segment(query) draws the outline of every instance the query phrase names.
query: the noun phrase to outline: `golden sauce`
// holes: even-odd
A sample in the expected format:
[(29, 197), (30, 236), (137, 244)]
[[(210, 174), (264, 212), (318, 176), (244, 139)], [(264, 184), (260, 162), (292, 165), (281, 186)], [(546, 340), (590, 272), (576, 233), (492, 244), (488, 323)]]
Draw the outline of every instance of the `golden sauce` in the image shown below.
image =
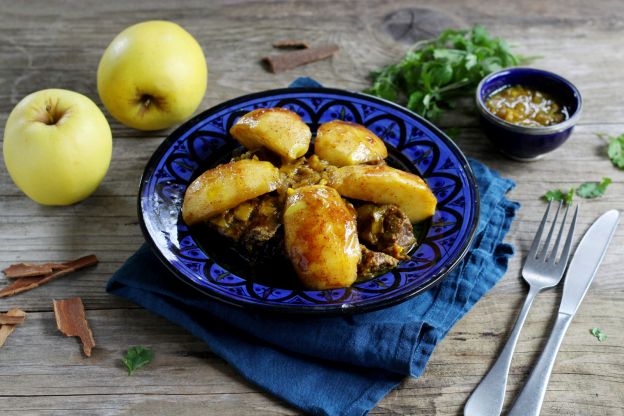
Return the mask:
[(533, 127), (549, 126), (560, 123), (568, 118), (567, 108), (561, 106), (548, 94), (521, 86), (509, 86), (495, 93), (488, 98), (486, 102), (486, 106), (489, 111), (501, 119), (510, 123), (522, 126)]

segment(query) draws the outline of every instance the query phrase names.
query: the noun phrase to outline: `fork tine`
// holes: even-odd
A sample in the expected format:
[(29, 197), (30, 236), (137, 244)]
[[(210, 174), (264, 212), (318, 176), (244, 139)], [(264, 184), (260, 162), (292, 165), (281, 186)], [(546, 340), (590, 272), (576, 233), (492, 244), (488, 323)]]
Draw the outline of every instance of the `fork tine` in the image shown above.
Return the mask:
[(558, 217), (563, 201), (560, 201), (549, 231), (546, 240), (543, 245), (539, 255), (538, 254), (538, 258), (545, 258), (549, 246), (556, 226)]
[(545, 261), (549, 261), (553, 260), (553, 263), (557, 258), (557, 254), (562, 236), (566, 221), (567, 217), (567, 214), (569, 210), (569, 205), (566, 205), (561, 225), (559, 229), (559, 232), (553, 248)]
[(574, 214), (566, 240), (561, 256), (557, 262), (557, 264), (561, 264), (565, 267), (570, 254), (572, 239), (575, 229), (577, 218), (578, 210), (579, 208), (577, 204)]
[(537, 249), (538, 249), (541, 238), (542, 233), (550, 211), (552, 201), (549, 201), (546, 211), (542, 219), (531, 246), (527, 258), (536, 258)]

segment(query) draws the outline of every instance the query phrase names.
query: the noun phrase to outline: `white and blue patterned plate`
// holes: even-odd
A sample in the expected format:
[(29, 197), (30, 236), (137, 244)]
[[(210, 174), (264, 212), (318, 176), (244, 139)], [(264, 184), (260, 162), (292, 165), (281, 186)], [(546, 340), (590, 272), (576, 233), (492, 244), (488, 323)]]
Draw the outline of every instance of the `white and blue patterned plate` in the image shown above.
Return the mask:
[[(204, 112), (179, 127), (158, 148), (146, 166), (140, 185), (138, 207), (141, 226), (146, 239), (156, 254), (175, 276), (211, 297), (235, 305), (287, 312), (333, 313), (366, 311), (388, 306), (405, 300), (425, 290), (445, 277), (460, 261), (469, 249), (478, 221), (479, 201), (475, 179), (466, 158), (454, 143), (430, 122), (398, 105), (364, 94), (328, 88), (296, 88), (265, 91), (233, 99)], [(224, 249), (224, 240), (207, 236), (184, 224), (180, 214), (181, 205), (186, 188), (203, 171), (227, 160), (239, 146), (227, 131), (242, 114), (261, 107), (285, 107), (299, 114), (315, 134), (320, 123), (340, 119), (364, 125), (384, 140), (389, 149), (389, 163), (420, 175), (428, 184), (438, 199), (437, 210), (433, 218), (420, 228), (418, 245), (410, 253), (411, 258), (390, 272), (345, 288), (326, 290), (306, 290), (284, 281), (296, 282), (296, 276), (281, 276), (285, 269), (276, 266), (273, 270), (252, 270), (233, 254)]]

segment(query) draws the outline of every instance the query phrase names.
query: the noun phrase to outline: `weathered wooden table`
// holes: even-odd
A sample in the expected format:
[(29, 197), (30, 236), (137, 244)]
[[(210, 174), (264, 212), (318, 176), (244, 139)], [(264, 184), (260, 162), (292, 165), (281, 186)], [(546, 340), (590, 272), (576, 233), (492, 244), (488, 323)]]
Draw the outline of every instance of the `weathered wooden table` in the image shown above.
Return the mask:
[[(368, 86), (367, 72), (398, 59), (413, 41), (432, 36), (444, 27), (482, 23), (494, 33), (508, 38), (517, 52), (543, 57), (532, 65), (557, 72), (571, 79), (580, 89), (586, 102), (582, 119), (569, 143), (540, 162), (525, 164), (505, 160), (486, 142), (471, 111), (454, 111), (440, 122), (442, 127), (460, 127), (457, 143), (468, 156), (482, 160), (519, 184), (510, 196), (523, 204), (508, 239), (518, 249), (507, 275), (453, 330), (437, 348), (422, 378), (406, 381), (379, 403), (373, 414), (460, 414), (466, 399), (495, 358), (509, 332), (527, 290), (520, 277), (520, 266), (545, 205), (539, 198), (546, 190), (610, 176), (614, 181), (604, 198), (583, 203), (579, 229), (584, 231), (599, 214), (611, 208), (624, 208), (624, 172), (615, 169), (605, 155), (605, 143), (595, 133), (624, 133), (624, 49), (624, 7), (620, 0), (598, 2), (532, 1), (515, 2), (387, 1), (363, 2), (324, 1), (187, 3), (160, 0), (115, 2), (89, 1), (55, 4), (49, 1), (24, 2), (1, 0), (0, 5), (0, 126), (4, 124), (11, 109), (22, 97), (40, 88), (61, 87), (84, 93), (101, 105), (96, 90), (96, 69), (103, 50), (119, 31), (137, 21), (162, 18), (176, 21), (192, 33), (204, 48), (209, 67), (209, 88), (200, 110), (248, 92), (285, 86), (299, 75), (312, 76), (328, 86), (359, 90)], [(68, 259), (94, 252), (102, 259), (97, 267), (0, 302), (0, 312), (18, 306), (28, 312), (27, 321), (14, 332), (0, 352), (0, 415), (108, 415), (293, 414), (298, 412), (244, 381), (201, 342), (165, 320), (104, 292), (105, 281), (143, 241), (136, 217), (137, 184), (146, 161), (168, 132), (143, 133), (123, 127), (109, 117), (114, 136), (113, 161), (106, 179), (92, 197), (71, 207), (42, 207), (27, 199), (13, 184), (3, 166), (0, 171), (0, 268), (18, 261), (39, 262)], [(624, 246), (624, 228), (620, 227), (595, 281), (570, 328), (557, 359), (543, 409), (543, 415), (624, 415), (624, 273), (620, 262)], [(542, 347), (560, 298), (561, 287), (539, 295), (526, 323), (512, 365), (506, 407), (521, 386)], [(257, 61), (272, 51), (271, 42), (281, 38), (302, 38), (314, 43), (329, 41), (339, 44), (342, 50), (332, 59), (277, 75), (266, 72)], [(52, 299), (82, 296), (97, 343), (92, 358), (84, 358), (76, 339), (60, 336), (53, 317)], [(154, 363), (130, 378), (119, 361), (124, 350), (133, 345), (149, 345), (157, 352)], [(602, 344), (589, 334), (589, 328), (599, 326), (609, 335)]]

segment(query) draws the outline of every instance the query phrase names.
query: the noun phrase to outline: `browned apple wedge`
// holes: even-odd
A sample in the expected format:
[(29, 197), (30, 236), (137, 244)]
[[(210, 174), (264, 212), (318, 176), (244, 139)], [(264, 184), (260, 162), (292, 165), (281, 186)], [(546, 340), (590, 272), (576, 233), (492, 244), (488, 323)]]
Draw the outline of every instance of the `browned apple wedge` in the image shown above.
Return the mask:
[(315, 154), (321, 158), (336, 166), (346, 166), (378, 161), (385, 159), (388, 155), (386, 147), (383, 141), (372, 132), (363, 126), (356, 124), (338, 120), (334, 120), (323, 124), (319, 127), (315, 141)]
[(191, 225), (204, 221), (228, 209), (234, 208), (245, 201), (275, 190), (279, 183), (279, 169), (268, 162), (256, 160), (245, 159), (220, 165), (205, 172), (192, 182), (185, 194), (182, 209), (183, 218), (186, 224)]
[(342, 196), (382, 204), (395, 204), (407, 215), (411, 223), (415, 223), (431, 217), (435, 211), (437, 199), (425, 182), (416, 175), (387, 166), (361, 165), (340, 167), (332, 176), (330, 183)]
[(350, 286), (357, 279), (357, 266), (361, 256), (361, 251), (358, 240), (355, 211), (351, 206), (346, 204), (335, 189), (325, 186), (313, 185), (290, 190), (283, 216), (286, 252), (304, 286), (318, 290)]
[(309, 128), (296, 113), (284, 108), (266, 108), (254, 110), (242, 116), (230, 130), (230, 134), (242, 145), (248, 149), (253, 150), (264, 147), (276, 153), (286, 160), (294, 160), (303, 156), (308, 150), (311, 138), (311, 132)]

